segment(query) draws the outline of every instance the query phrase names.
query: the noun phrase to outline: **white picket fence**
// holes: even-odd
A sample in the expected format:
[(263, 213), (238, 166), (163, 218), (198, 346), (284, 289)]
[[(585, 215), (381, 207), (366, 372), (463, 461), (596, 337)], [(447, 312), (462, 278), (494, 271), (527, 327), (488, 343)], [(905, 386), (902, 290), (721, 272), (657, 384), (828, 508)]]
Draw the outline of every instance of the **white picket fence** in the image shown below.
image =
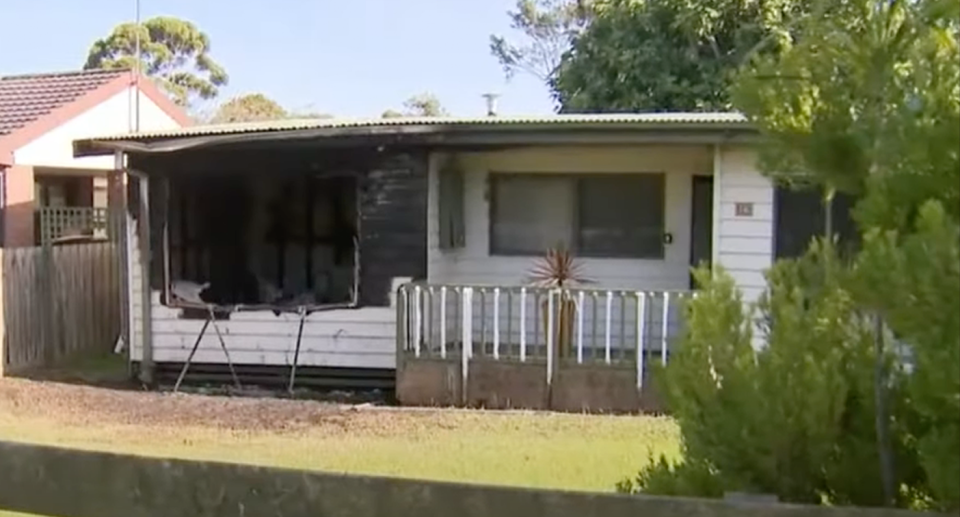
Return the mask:
[[(398, 345), (403, 353), (416, 358), (460, 358), (465, 361), (477, 357), (513, 361), (546, 361), (549, 376), (555, 361), (597, 364), (635, 364), (641, 374), (647, 361), (654, 360), (666, 365), (672, 348), (682, 329), (683, 301), (694, 294), (686, 291), (637, 291), (594, 289), (556, 289), (504, 286), (500, 287), (411, 283), (401, 287), (398, 296)], [(560, 305), (567, 307), (566, 316)]]

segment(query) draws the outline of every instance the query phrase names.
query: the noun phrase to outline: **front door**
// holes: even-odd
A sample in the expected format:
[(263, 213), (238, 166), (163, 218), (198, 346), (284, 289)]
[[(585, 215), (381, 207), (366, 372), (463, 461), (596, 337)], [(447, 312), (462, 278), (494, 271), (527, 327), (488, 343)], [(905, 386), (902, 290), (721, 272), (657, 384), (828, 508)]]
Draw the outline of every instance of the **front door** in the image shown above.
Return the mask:
[[(690, 267), (697, 267), (705, 264), (710, 265), (712, 258), (713, 207), (713, 176), (693, 176), (692, 181), (691, 245), (690, 250)], [(690, 288), (696, 287), (692, 273), (690, 279)]]

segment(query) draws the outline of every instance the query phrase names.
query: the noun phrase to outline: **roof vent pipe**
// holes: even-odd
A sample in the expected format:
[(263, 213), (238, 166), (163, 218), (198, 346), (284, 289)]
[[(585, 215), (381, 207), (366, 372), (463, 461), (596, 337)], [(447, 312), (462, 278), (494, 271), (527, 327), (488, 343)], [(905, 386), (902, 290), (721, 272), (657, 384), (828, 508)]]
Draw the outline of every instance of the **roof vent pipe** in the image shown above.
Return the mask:
[(485, 98), (487, 106), (487, 116), (497, 116), (497, 101), (500, 95), (495, 93), (486, 93), (482, 95)]

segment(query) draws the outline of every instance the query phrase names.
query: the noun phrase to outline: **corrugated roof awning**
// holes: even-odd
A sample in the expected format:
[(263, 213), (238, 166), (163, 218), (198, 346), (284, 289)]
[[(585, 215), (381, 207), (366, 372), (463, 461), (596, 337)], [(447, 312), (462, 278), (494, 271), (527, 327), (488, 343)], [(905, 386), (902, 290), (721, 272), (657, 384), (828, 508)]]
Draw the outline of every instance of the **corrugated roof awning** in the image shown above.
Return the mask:
[(749, 132), (753, 130), (746, 118), (737, 113), (647, 113), (643, 114), (567, 114), (522, 117), (518, 116), (453, 117), (413, 117), (377, 119), (312, 119), (202, 126), (83, 139), (74, 142), (74, 156), (105, 155), (118, 150), (135, 153), (160, 153), (233, 143), (278, 141), (302, 139), (373, 137), (378, 136), (404, 138), (425, 143), (442, 143), (467, 135), (511, 135), (560, 133), (573, 131), (618, 133), (657, 132), (718, 134), (731, 131)]

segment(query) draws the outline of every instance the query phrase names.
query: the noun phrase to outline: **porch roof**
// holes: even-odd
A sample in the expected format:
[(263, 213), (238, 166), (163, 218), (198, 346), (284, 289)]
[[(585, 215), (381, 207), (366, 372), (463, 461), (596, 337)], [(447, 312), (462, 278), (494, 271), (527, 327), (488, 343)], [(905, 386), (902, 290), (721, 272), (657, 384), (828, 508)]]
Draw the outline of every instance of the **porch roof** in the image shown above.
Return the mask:
[(548, 135), (597, 132), (613, 135), (659, 132), (664, 133), (709, 135), (714, 138), (731, 133), (753, 133), (753, 127), (742, 114), (727, 112), (697, 113), (689, 112), (651, 113), (560, 114), (529, 116), (435, 117), (410, 117), (363, 119), (342, 118), (285, 120), (264, 122), (205, 125), (166, 130), (115, 135), (78, 140), (74, 142), (74, 156), (108, 155), (118, 151), (137, 153), (163, 153), (226, 144), (333, 138), (401, 137), (409, 143), (434, 144), (468, 143), (458, 137), (483, 135), (516, 138), (535, 134)]

